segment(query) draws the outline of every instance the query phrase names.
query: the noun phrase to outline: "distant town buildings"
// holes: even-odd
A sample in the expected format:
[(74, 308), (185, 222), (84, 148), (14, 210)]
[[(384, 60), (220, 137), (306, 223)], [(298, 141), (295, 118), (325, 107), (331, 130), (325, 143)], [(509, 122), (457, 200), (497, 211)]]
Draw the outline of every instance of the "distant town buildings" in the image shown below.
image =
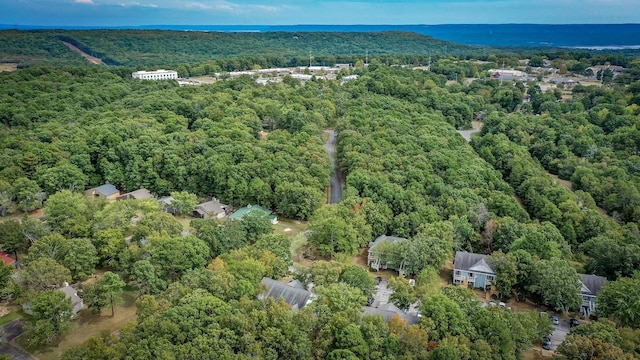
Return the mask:
[(178, 75), (177, 71), (160, 69), (159, 70), (149, 71), (137, 71), (132, 73), (132, 77), (136, 79), (145, 80), (164, 80), (177, 79)]

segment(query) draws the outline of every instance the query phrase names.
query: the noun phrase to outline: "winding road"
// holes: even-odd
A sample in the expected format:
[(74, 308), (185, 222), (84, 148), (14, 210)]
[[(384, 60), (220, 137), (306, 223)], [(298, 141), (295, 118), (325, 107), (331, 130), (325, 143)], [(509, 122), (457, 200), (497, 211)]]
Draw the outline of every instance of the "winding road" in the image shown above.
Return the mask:
[(342, 196), (342, 188), (341, 175), (338, 167), (335, 160), (335, 156), (336, 136), (334, 130), (325, 130), (325, 133), (329, 134), (329, 137), (325, 146), (325, 149), (330, 158), (332, 169), (332, 173), (330, 177), (330, 191), (329, 204), (335, 204), (339, 203)]

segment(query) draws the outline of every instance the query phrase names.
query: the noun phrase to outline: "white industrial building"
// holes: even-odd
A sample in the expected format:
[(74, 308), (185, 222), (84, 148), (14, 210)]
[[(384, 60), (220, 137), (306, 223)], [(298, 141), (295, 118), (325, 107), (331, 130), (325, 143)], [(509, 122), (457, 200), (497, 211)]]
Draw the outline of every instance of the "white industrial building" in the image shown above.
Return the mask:
[(178, 75), (177, 71), (160, 69), (159, 70), (149, 71), (137, 71), (132, 73), (132, 77), (136, 79), (147, 80), (160, 80), (177, 79)]

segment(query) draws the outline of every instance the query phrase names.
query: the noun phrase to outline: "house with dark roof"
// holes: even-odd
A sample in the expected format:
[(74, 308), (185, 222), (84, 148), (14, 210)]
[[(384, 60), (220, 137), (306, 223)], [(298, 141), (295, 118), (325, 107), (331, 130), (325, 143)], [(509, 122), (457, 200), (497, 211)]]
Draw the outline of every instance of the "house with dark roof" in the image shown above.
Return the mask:
[(403, 267), (403, 260), (398, 254), (394, 254), (384, 250), (388, 250), (388, 244), (398, 244), (406, 240), (405, 238), (382, 235), (371, 242), (369, 244), (367, 263), (368, 266), (377, 271), (381, 269), (393, 269), (398, 271), (401, 275), (404, 274)]
[(582, 301), (581, 306), (581, 313), (587, 317), (595, 310), (596, 306), (596, 301), (598, 292), (600, 291), (606, 282), (607, 279), (605, 277), (593, 275), (583, 274), (579, 274), (580, 278), (580, 283), (581, 287), (580, 292), (580, 296)]
[(466, 285), (471, 288), (490, 289), (493, 282), (494, 282), (496, 275), (491, 267), (487, 262), (489, 256), (480, 254), (472, 253), (457, 250), (453, 266), (453, 284)]
[(221, 219), (228, 215), (231, 208), (229, 205), (222, 204), (217, 198), (213, 198), (209, 201), (205, 202), (198, 205), (193, 209), (192, 214), (194, 218), (201, 218), (205, 219), (214, 218)]
[(392, 303), (387, 303), (378, 307), (364, 306), (362, 310), (363, 315), (381, 315), (386, 323), (389, 323), (390, 320), (396, 316), (405, 321), (407, 326), (412, 325), (419, 323), (420, 319), (418, 316), (410, 314), (405, 313), (398, 308)]
[(239, 220), (245, 215), (254, 211), (258, 211), (263, 213), (267, 215), (273, 225), (278, 224), (277, 216), (273, 214), (270, 210), (264, 208), (259, 205), (252, 205), (250, 204), (245, 207), (239, 209), (235, 212), (229, 216), (229, 219), (235, 220)]
[(150, 192), (150, 191), (143, 187), (141, 187), (141, 188), (132, 192), (127, 193), (117, 197), (116, 199), (117, 201), (126, 200), (153, 199), (155, 198)]
[(282, 283), (273, 279), (264, 277), (261, 281), (262, 284), (266, 290), (259, 295), (259, 299), (263, 300), (269, 297), (276, 299), (282, 299), (292, 307), (295, 312), (312, 302), (315, 298), (314, 294), (304, 289), (301, 289), (297, 286)]
[(108, 182), (103, 185), (84, 191), (84, 195), (87, 196), (112, 200), (116, 199), (120, 195), (120, 191), (113, 185)]

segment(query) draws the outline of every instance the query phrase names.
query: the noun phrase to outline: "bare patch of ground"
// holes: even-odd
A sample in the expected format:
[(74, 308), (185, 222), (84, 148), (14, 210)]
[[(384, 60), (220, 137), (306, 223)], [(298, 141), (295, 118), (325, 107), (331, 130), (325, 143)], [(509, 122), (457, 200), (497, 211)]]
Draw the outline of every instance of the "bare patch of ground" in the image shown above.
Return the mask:
[(90, 55), (86, 53), (77, 47), (68, 42), (62, 41), (67, 47), (73, 51), (77, 52), (91, 63), (93, 64), (100, 65), (105, 65), (103, 61), (100, 59), (96, 57)]
[(0, 63), (0, 73), (3, 72), (12, 72), (17, 70), (18, 68), (18, 64), (16, 63)]

